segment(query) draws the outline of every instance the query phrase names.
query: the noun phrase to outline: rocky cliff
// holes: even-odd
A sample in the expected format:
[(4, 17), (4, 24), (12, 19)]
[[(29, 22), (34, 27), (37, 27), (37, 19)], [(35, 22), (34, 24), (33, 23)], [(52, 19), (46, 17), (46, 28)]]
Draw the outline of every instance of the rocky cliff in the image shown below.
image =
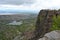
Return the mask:
[(60, 11), (58, 10), (51, 10), (47, 9), (49, 10), (41, 10), (38, 15), (36, 23), (36, 29), (35, 27), (34, 37), (29, 40), (38, 40), (40, 38), (44, 37), (45, 34), (51, 31), (50, 28), (52, 27), (53, 19), (52, 21), (53, 16), (56, 16), (57, 19), (57, 17), (60, 13)]

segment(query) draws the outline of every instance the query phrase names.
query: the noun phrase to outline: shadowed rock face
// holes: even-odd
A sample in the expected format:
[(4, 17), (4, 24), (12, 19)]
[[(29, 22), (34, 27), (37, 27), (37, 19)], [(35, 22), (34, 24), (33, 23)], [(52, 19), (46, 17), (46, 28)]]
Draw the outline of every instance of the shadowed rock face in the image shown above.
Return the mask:
[(36, 32), (37, 34), (35, 35), (39, 35), (36, 37), (40, 36), (38, 37), (43, 37), (44, 34), (50, 31), (49, 29), (51, 28), (52, 24), (52, 18), (55, 11), (51, 10), (41, 10), (39, 13), (36, 24)]
[(39, 40), (37, 39), (41, 38), (47, 33), (51, 31), (50, 29), (52, 26), (53, 19), (52, 21), (52, 19), (55, 14), (56, 17), (56, 19), (59, 13), (60, 13), (59, 10), (41, 10), (38, 15), (36, 23), (36, 28), (34, 34), (35, 36), (29, 40)]

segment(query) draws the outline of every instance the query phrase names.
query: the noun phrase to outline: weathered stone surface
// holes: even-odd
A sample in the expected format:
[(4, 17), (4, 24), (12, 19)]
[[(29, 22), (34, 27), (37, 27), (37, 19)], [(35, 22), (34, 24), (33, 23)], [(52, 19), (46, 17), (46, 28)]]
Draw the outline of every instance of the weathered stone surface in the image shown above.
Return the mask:
[(49, 33), (45, 34), (46, 35), (42, 38), (38, 40), (60, 40), (60, 30), (55, 30), (57, 31), (53, 31)]

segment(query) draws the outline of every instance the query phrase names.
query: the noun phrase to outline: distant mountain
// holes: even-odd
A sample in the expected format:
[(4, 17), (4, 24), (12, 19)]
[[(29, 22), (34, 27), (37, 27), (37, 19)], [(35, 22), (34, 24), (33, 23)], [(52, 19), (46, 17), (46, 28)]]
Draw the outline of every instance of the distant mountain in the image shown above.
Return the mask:
[(14, 14), (10, 15), (0, 15), (0, 20), (17, 20), (26, 19), (32, 17), (37, 17), (37, 14)]
[(0, 9), (0, 13), (39, 13), (35, 10), (27, 10), (15, 9)]

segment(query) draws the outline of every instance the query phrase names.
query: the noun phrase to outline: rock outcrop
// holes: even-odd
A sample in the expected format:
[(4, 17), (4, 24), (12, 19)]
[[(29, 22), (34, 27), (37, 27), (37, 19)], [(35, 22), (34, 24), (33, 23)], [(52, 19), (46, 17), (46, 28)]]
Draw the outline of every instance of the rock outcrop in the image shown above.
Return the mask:
[(41, 40), (60, 40), (60, 30), (55, 30), (57, 31), (48, 32), (50, 33), (45, 34), (43, 38), (38, 39)]
[(38, 40), (40, 38), (44, 37), (45, 34), (51, 31), (50, 29), (52, 26), (53, 19), (52, 21), (52, 19), (54, 15), (55, 15), (57, 19), (58, 14), (60, 14), (59, 10), (41, 10), (38, 15), (36, 24), (36, 28), (34, 34), (35, 36), (29, 40)]

